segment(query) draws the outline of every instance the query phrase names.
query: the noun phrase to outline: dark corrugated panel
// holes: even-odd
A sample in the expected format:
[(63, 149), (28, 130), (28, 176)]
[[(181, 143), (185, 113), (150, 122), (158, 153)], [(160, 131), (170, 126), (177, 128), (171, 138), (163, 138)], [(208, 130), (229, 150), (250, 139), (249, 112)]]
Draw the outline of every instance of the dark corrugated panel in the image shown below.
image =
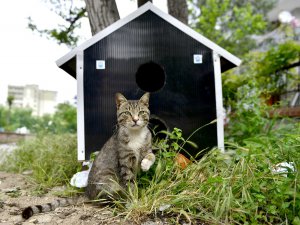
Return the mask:
[[(205, 46), (188, 36), (153, 13), (149, 11), (119, 29), (84, 51), (84, 86), (86, 153), (87, 158), (91, 152), (100, 149), (113, 132), (116, 119), (116, 113), (114, 97), (116, 92), (121, 92), (129, 99), (138, 99), (144, 92), (136, 83), (135, 75), (140, 65), (151, 61), (156, 63), (162, 67), (166, 74), (165, 86), (160, 90), (151, 94), (150, 105), (151, 112), (166, 122), (170, 128), (177, 127), (183, 129), (186, 136), (190, 134), (196, 129), (210, 122), (216, 118), (215, 94), (214, 85), (214, 74), (212, 56), (212, 51)], [(210, 125), (193, 136), (192, 140), (196, 141), (201, 149), (217, 145), (216, 125)], [(201, 54), (203, 58), (203, 64), (193, 64), (193, 54)], [(105, 70), (96, 70), (96, 60), (105, 60)], [(195, 155), (199, 150), (190, 149), (190, 153)]]

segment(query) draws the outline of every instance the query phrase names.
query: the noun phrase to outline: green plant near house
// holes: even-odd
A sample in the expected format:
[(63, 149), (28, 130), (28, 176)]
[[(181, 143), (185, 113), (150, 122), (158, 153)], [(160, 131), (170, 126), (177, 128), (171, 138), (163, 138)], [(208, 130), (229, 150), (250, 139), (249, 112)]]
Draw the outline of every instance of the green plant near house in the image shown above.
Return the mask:
[[(172, 146), (173, 141), (168, 144), (163, 142), (158, 153), (156, 165), (150, 172), (141, 175), (138, 188), (128, 194), (128, 199), (124, 200), (124, 204), (118, 204), (120, 212), (126, 212), (128, 217), (141, 219), (146, 216), (152, 215), (169, 217), (175, 223), (182, 219), (193, 224), (203, 221), (213, 224), (296, 224), (300, 217), (300, 197), (299, 193), (300, 183), (299, 171), (300, 161), (300, 142), (299, 135), (289, 134), (287, 127), (275, 130), (271, 136), (262, 134), (256, 137), (250, 138), (241, 145), (228, 143), (227, 147), (228, 153), (224, 154), (216, 149), (212, 150), (199, 161), (195, 161), (183, 170), (174, 162), (177, 151)], [(292, 162), (295, 166), (295, 171), (287, 170), (284, 175), (273, 172), (275, 165), (283, 161)], [(298, 123), (293, 128), (295, 132), (300, 132), (300, 127)]]
[(278, 96), (287, 90), (294, 90), (300, 82), (300, 78), (299, 75), (295, 69), (291, 68), (292, 65), (299, 64), (300, 44), (291, 40), (286, 42), (278, 45), (271, 48), (265, 52), (254, 51), (250, 52), (243, 57), (242, 65), (238, 68), (229, 71), (223, 74), (222, 78), (223, 82), (223, 93), (225, 106), (231, 106), (235, 110), (239, 100), (238, 91), (243, 85), (248, 85), (254, 88), (260, 94), (259, 98), (263, 97), (266, 101), (272, 95)]
[(236, 96), (236, 100), (233, 105), (235, 110), (228, 116), (230, 120), (228, 124), (225, 128), (225, 133), (227, 140), (236, 143), (243, 144), (246, 139), (257, 136), (262, 135), (260, 134), (268, 135), (272, 133), (274, 127), (278, 121), (275, 115), (272, 119), (269, 112), (275, 108), (275, 106), (269, 106), (265, 103), (265, 99), (261, 97), (263, 92), (254, 84), (245, 84), (237, 89)]
[(291, 40), (273, 47), (263, 54), (256, 60), (255, 67), (256, 72), (255, 76), (257, 80), (258, 84), (260, 84), (262, 89), (269, 93), (274, 94), (281, 94), (285, 87), (288, 79), (295, 82), (291, 82), (296, 84), (300, 82), (299, 74), (295, 70), (291, 70), (291, 65), (300, 62), (300, 44)]

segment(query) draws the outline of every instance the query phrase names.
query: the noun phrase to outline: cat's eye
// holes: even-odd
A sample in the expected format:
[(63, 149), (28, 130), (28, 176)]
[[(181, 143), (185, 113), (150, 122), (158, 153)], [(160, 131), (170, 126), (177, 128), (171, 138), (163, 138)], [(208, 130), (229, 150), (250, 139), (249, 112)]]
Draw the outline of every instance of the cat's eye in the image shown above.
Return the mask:
[(145, 111), (141, 111), (140, 110), (139, 115), (143, 115), (148, 113)]
[(124, 114), (130, 116), (132, 114), (128, 111), (123, 112)]

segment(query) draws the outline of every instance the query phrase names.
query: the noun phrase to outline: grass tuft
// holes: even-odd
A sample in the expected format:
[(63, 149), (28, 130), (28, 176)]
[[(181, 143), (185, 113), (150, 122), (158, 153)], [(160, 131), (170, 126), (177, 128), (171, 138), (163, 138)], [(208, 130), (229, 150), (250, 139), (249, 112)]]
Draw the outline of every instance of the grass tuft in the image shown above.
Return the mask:
[(10, 172), (21, 173), (25, 171), (32, 171), (31, 181), (35, 183), (39, 192), (44, 192), (53, 187), (68, 184), (70, 177), (81, 169), (80, 163), (78, 163), (76, 153), (77, 144), (75, 135), (67, 134), (62, 135), (57, 135), (39, 136), (31, 140), (29, 140), (18, 145), (18, 148), (14, 150), (0, 166), (0, 170), (4, 170)]

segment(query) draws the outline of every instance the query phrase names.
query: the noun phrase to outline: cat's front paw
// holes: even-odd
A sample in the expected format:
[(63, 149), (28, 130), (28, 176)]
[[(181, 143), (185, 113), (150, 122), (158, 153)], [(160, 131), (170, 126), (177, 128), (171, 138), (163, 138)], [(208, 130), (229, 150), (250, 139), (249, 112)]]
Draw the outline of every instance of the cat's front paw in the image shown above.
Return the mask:
[(153, 164), (151, 160), (150, 162), (150, 160), (145, 158), (146, 159), (143, 159), (141, 163), (141, 167), (142, 171), (148, 171), (152, 165)]

